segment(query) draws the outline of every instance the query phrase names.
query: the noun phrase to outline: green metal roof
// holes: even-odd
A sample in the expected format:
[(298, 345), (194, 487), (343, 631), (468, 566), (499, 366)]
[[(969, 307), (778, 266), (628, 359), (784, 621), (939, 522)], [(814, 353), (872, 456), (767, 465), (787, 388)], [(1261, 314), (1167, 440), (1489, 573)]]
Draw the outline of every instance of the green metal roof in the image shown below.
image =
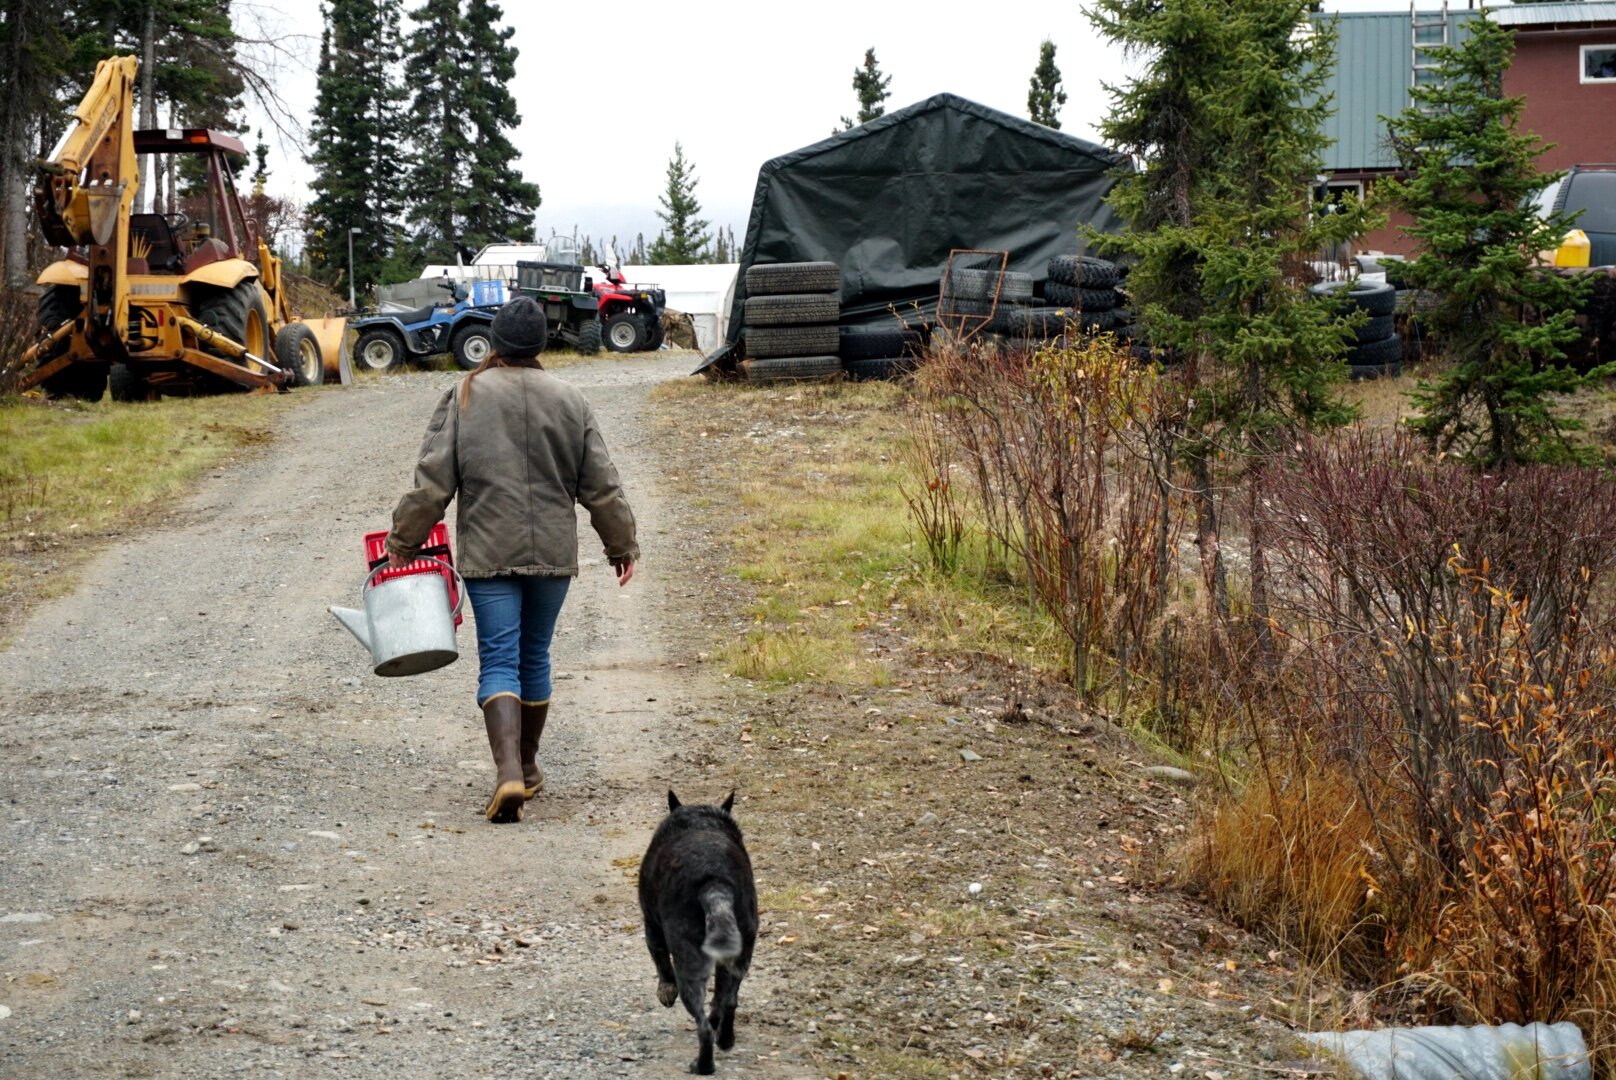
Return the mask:
[(1330, 170), (1390, 167), (1395, 161), (1383, 144), (1385, 132), (1379, 116), (1399, 114), (1410, 102), (1411, 27), (1409, 13), (1342, 14), (1332, 18), (1338, 34), (1336, 66), (1327, 86), (1336, 111), (1325, 124), (1325, 134), (1331, 138), (1331, 145), (1325, 152), (1325, 167)]

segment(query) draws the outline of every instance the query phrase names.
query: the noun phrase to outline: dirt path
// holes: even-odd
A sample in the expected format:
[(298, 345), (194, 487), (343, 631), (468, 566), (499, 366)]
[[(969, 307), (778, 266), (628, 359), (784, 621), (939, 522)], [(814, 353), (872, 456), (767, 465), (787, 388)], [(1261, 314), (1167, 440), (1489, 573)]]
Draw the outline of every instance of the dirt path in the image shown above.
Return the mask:
[[(633, 868), (673, 782), (687, 798), (720, 796), (724, 777), (699, 777), (673, 758), (699, 742), (712, 698), (686, 622), (697, 588), (680, 573), (695, 536), (661, 482), (679, 463), (663, 461), (643, 419), (648, 388), (691, 369), (690, 353), (603, 361), (561, 370), (593, 400), (639, 516), (647, 562), (630, 588), (618, 591), (585, 524), (580, 548), (587, 561), (569, 599), (556, 645), (557, 686), (545, 757), (550, 788), (519, 827), (490, 828), (477, 816), (492, 774), (473, 699), (475, 638), (463, 628), (461, 662), (418, 679), (374, 679), (359, 648), (323, 609), (355, 602), (361, 533), (386, 524), (435, 398), (454, 376), (412, 373), (320, 395), (286, 414), (275, 443), (258, 459), (214, 475), (162, 525), (99, 557), (74, 594), (40, 609), (0, 658), (0, 1076), (568, 1077), (681, 1075), (695, 1045), (683, 1015), (657, 1006), (633, 897)], [(817, 1076), (789, 1036), (759, 1021), (720, 1067), (724, 1075)], [(760, 1011), (784, 986), (762, 955), (744, 998)]]

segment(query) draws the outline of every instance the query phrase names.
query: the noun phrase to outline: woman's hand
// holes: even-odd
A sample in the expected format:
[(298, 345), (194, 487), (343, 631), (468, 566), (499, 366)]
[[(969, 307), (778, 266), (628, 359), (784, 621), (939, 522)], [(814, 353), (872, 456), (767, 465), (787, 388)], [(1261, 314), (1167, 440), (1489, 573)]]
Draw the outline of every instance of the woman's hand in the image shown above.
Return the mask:
[(610, 564), (617, 575), (619, 587), (626, 586), (634, 575), (635, 565), (633, 560), (627, 559)]

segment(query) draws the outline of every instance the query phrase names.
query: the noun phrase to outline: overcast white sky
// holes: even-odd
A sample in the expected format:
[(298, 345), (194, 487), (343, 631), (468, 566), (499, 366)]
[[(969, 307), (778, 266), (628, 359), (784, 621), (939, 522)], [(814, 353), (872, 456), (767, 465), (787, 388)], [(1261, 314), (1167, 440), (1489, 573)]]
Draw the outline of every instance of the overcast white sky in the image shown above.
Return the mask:
[[(816, 141), (858, 107), (850, 82), (866, 48), (874, 47), (881, 69), (892, 77), (888, 111), (945, 91), (1024, 117), (1029, 82), (1044, 37), (1054, 40), (1068, 100), (1060, 114), (1064, 131), (1090, 139), (1109, 102), (1101, 84), (1124, 78), (1123, 59), (1095, 35), (1078, 2), (1010, 3), (823, 0), (797, 5), (689, 0), (660, 4), (618, 3), (605, 8), (578, 7), (567, 37), (560, 35), (562, 6), (505, 1), (505, 18), (521, 55), (514, 91), (523, 122), (513, 136), (525, 177), (540, 184), (539, 233), (579, 231), (604, 239), (615, 233), (626, 250), (639, 230), (650, 240), (660, 226), (657, 201), (676, 139), (696, 169), (703, 216), (743, 236), (759, 165), (770, 158)], [(312, 106), (321, 14), (318, 0), (236, 0), (237, 20), (243, 36), (273, 38), (291, 126), (305, 125)], [(294, 142), (271, 135), (271, 191), (305, 199), (310, 172)], [(1407, 10), (1395, 0), (1326, 0), (1328, 10)]]

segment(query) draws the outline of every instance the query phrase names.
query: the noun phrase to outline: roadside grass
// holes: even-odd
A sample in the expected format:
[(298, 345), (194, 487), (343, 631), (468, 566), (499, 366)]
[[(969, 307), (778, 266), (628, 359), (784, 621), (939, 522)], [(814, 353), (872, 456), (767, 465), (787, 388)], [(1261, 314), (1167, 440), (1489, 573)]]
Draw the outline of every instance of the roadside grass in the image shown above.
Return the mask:
[(71, 569), (97, 547), (90, 539), (115, 536), (142, 523), (205, 471), (249, 447), (268, 444), (270, 424), (291, 398), (279, 395), (230, 395), (140, 404), (49, 402), (17, 397), (0, 399), (0, 603), (9, 613), (0, 624), (0, 641), (28, 603), (64, 592), (73, 584)]
[[(739, 523), (730, 538), (736, 576), (755, 590), (746, 614), (753, 625), (723, 646), (721, 659), (731, 674), (773, 687), (816, 680), (846, 687), (882, 688), (892, 681), (881, 638), (892, 633), (940, 654), (992, 655), (1058, 673), (1063, 663), (1059, 630), (1027, 602), (1026, 594), (988, 570), (986, 552), (977, 537), (966, 542), (958, 571), (942, 575), (925, 566), (901, 489), (906, 482), (904, 388), (893, 383), (715, 384), (687, 380), (663, 384), (653, 395), (683, 421), (699, 419), (704, 446), (733, 459), (738, 477), (729, 488)], [(718, 495), (686, 476), (686, 494), (703, 506)]]

